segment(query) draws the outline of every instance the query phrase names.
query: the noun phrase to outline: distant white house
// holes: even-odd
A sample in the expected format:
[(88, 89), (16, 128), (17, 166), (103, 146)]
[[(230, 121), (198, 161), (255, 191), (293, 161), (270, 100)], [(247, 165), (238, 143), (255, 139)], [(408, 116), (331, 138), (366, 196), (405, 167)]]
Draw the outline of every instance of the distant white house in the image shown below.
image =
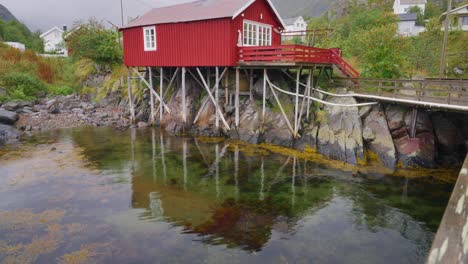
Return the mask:
[(302, 16), (297, 17), (289, 18), (283, 20), (286, 26), (286, 30), (285, 28), (286, 33), (283, 34), (283, 39), (288, 40), (293, 39), (295, 35), (296, 36), (305, 36), (306, 34), (307, 27), (307, 23)]
[(17, 49), (21, 51), (25, 51), (26, 49), (25, 44), (17, 42), (4, 42), (5, 44), (9, 46)]
[(403, 36), (416, 36), (425, 31), (425, 27), (423, 26), (419, 26), (416, 24), (417, 20), (417, 14), (415, 13), (410, 13), (406, 14), (399, 14), (398, 31), (399, 34)]
[[(452, 19), (450, 20), (455, 22), (451, 25), (453, 28), (465, 31), (468, 31), (468, 4), (459, 7), (452, 10), (450, 16)], [(442, 14), (441, 19), (441, 20), (445, 20), (446, 14), (446, 12)]]
[(393, 7), (394, 13), (398, 15), (401, 14), (405, 14), (409, 13), (410, 9), (415, 6), (419, 7), (421, 10), (422, 14), (424, 14), (426, 5), (427, 4), (427, 0), (395, 0), (394, 3)]
[[(64, 44), (63, 36), (64, 30), (61, 29), (57, 27), (55, 27), (47, 31), (40, 36), (43, 39), (44, 43), (44, 50), (47, 52), (54, 52), (62, 54), (66, 54), (67, 50)], [(64, 29), (66, 29), (65, 26)]]

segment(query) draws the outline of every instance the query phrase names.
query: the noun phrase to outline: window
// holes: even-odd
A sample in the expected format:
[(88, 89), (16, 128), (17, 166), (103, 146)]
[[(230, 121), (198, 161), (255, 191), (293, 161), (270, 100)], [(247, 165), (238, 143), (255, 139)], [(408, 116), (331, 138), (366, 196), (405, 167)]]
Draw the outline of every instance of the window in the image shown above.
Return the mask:
[(244, 21), (243, 42), (244, 46), (270, 46), (272, 42), (272, 30), (271, 26), (253, 22), (248, 21)]
[(462, 20), (462, 25), (468, 25), (468, 15), (467, 17), (463, 17)]
[(156, 41), (156, 27), (154, 26), (150, 27), (146, 27), (142, 30), (144, 30), (144, 50), (147, 51), (155, 51), (157, 50)]

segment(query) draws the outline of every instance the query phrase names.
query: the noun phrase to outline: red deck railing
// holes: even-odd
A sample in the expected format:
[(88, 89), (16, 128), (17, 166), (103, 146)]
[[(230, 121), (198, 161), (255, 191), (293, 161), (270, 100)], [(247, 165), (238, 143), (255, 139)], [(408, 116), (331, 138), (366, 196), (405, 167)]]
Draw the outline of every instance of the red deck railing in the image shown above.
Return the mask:
[(239, 47), (239, 62), (249, 63), (258, 62), (267, 63), (265, 62), (279, 63), (284, 62), (303, 63), (336, 65), (343, 73), (353, 78), (358, 78), (360, 73), (342, 58), (340, 49), (327, 49), (311, 47), (299, 45), (280, 45), (278, 46), (266, 46), (244, 47)]

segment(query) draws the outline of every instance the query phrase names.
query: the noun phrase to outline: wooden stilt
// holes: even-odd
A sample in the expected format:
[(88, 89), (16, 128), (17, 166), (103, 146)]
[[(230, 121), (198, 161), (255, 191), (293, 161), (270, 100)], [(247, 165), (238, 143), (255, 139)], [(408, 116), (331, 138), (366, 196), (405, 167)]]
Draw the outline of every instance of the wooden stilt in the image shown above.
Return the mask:
[(277, 95), (272, 86), (272, 84), (269, 80), (267, 75), (266, 78), (266, 79), (270, 87), (270, 89), (275, 98), (276, 101), (282, 113), (283, 117), (287, 123), (288, 127), (292, 133), (295, 138), (296, 136), (295, 131), (291, 124), (291, 123), (286, 113), (283, 108), (281, 103)]
[(265, 123), (266, 107), (266, 100), (267, 76), (267, 70), (265, 67), (264, 71), (263, 82), (263, 100), (262, 117), (262, 121), (263, 125)]
[(184, 67), (182, 67), (182, 75), (181, 79), (182, 85), (181, 83), (182, 89), (182, 111), (183, 121), (185, 125), (187, 122), (187, 115), (186, 96), (186, 68)]
[(128, 92), (128, 96), (130, 112), (130, 120), (133, 125), (135, 122), (135, 111), (133, 101), (132, 89), (131, 80), (131, 74), (130, 69), (131, 68), (127, 67), (127, 74)]
[(226, 75), (225, 82), (225, 105), (226, 107), (229, 106), (229, 78), (229, 72), (228, 70)]
[(300, 81), (300, 77), (302, 68), (299, 68), (297, 72), (296, 84), (295, 103), (295, 108), (294, 127), (294, 132), (295, 136), (297, 135), (299, 127), (299, 122), (301, 121), (297, 119), (299, 119), (299, 97)]
[(240, 97), (239, 99), (240, 93), (240, 72), (239, 68), (236, 68), (236, 84), (235, 103), (235, 119), (236, 127), (238, 128), (240, 124)]
[[(164, 71), (162, 67), (160, 69), (160, 95), (163, 95), (164, 76)], [(164, 114), (163, 108), (160, 108), (159, 117), (160, 126), (161, 126), (163, 118), (163, 112)], [(164, 101), (162, 97), (161, 98), (160, 103), (163, 104), (164, 104)]]
[[(193, 124), (196, 124), (203, 110), (208, 102), (209, 101), (204, 101), (204, 102), (200, 108), (193, 122)], [(225, 74), (229, 71), (228, 70), (226, 67), (220, 76), (219, 80), (220, 82), (224, 75)], [(191, 72), (192, 71), (188, 71), (192, 76), (192, 77), (196, 78), (195, 77)], [(214, 93), (214, 86), (211, 91), (211, 93)], [(205, 85), (203, 84), (200, 85), (203, 87), (205, 87)]]
[[(175, 82), (177, 76), (180, 69), (178, 68), (176, 68), (176, 70), (171, 78), (169, 83), (164, 92), (164, 95), (161, 96), (163, 100), (164, 101), (168, 92), (171, 88)], [(161, 103), (156, 110), (155, 113), (158, 113), (160, 109), (161, 105)], [(170, 113), (169, 110), (168, 112)]]
[(315, 71), (316, 66), (314, 66), (310, 71), (307, 85), (308, 89), (307, 96), (308, 96), (307, 101), (307, 114), (306, 112), (307, 121), (310, 121), (310, 113), (311, 101), (310, 99), (312, 87), (311, 86), (314, 82), (313, 77), (314, 79), (313, 75)]
[(152, 70), (151, 67), (148, 67), (149, 81), (150, 87), (151, 85), (150, 92), (150, 100), (151, 114), (150, 121), (151, 125), (154, 125), (155, 123), (155, 111), (154, 96), (151, 92), (151, 90), (154, 90), (152, 74)]
[[(215, 69), (216, 79), (215, 88), (215, 92), (216, 108), (219, 108), (219, 73), (219, 69), (217, 66)], [(220, 121), (219, 111), (216, 111), (216, 117), (215, 124), (217, 131), (219, 128), (219, 119)], [(208, 77), (209, 79), (209, 76)]]
[(413, 108), (412, 110), (411, 125), (410, 136), (413, 140), (416, 136), (416, 129), (418, 114), (418, 110), (417, 108)]
[(254, 84), (254, 71), (252, 68), (250, 71), (249, 85), (249, 89), (250, 93), (249, 92), (250, 98), (251, 102), (252, 101), (254, 100), (253, 96), (253, 92), (252, 92)]
[(161, 94), (161, 96), (153, 89), (152, 89), (150, 84), (145, 80), (144, 76), (142, 76), (135, 68), (134, 71), (136, 75), (137, 73), (137, 75), (143, 82), (151, 91), (151, 92), (158, 100), (163, 106), (166, 111), (166, 112), (171, 113), (171, 112), (169, 108), (164, 102), (164, 101)]
[[(227, 130), (229, 130), (231, 129), (229, 125), (225, 119), (218, 104), (217, 104), (216, 100), (213, 96), (211, 91), (210, 91), (209, 87), (204, 78), (199, 68), (197, 68), (197, 71), (202, 81), (210, 99), (211, 99), (212, 103), (215, 104), (216, 111), (218, 112), (220, 117), (223, 122), (223, 123)], [(219, 83), (219, 79), (217, 80), (217, 83)]]

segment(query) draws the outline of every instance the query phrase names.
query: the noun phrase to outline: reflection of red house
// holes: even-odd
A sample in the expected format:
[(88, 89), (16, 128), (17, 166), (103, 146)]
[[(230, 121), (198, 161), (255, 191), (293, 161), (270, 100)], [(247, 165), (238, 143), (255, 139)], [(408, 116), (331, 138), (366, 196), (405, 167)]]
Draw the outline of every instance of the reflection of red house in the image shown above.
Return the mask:
[(238, 60), (238, 46), (273, 46), (282, 44), (280, 31), (285, 27), (277, 11), (270, 0), (201, 0), (195, 2), (154, 9), (143, 16), (122, 28), (124, 43), (125, 65), (130, 66), (150, 66), (159, 67), (182, 66), (235, 66)]

